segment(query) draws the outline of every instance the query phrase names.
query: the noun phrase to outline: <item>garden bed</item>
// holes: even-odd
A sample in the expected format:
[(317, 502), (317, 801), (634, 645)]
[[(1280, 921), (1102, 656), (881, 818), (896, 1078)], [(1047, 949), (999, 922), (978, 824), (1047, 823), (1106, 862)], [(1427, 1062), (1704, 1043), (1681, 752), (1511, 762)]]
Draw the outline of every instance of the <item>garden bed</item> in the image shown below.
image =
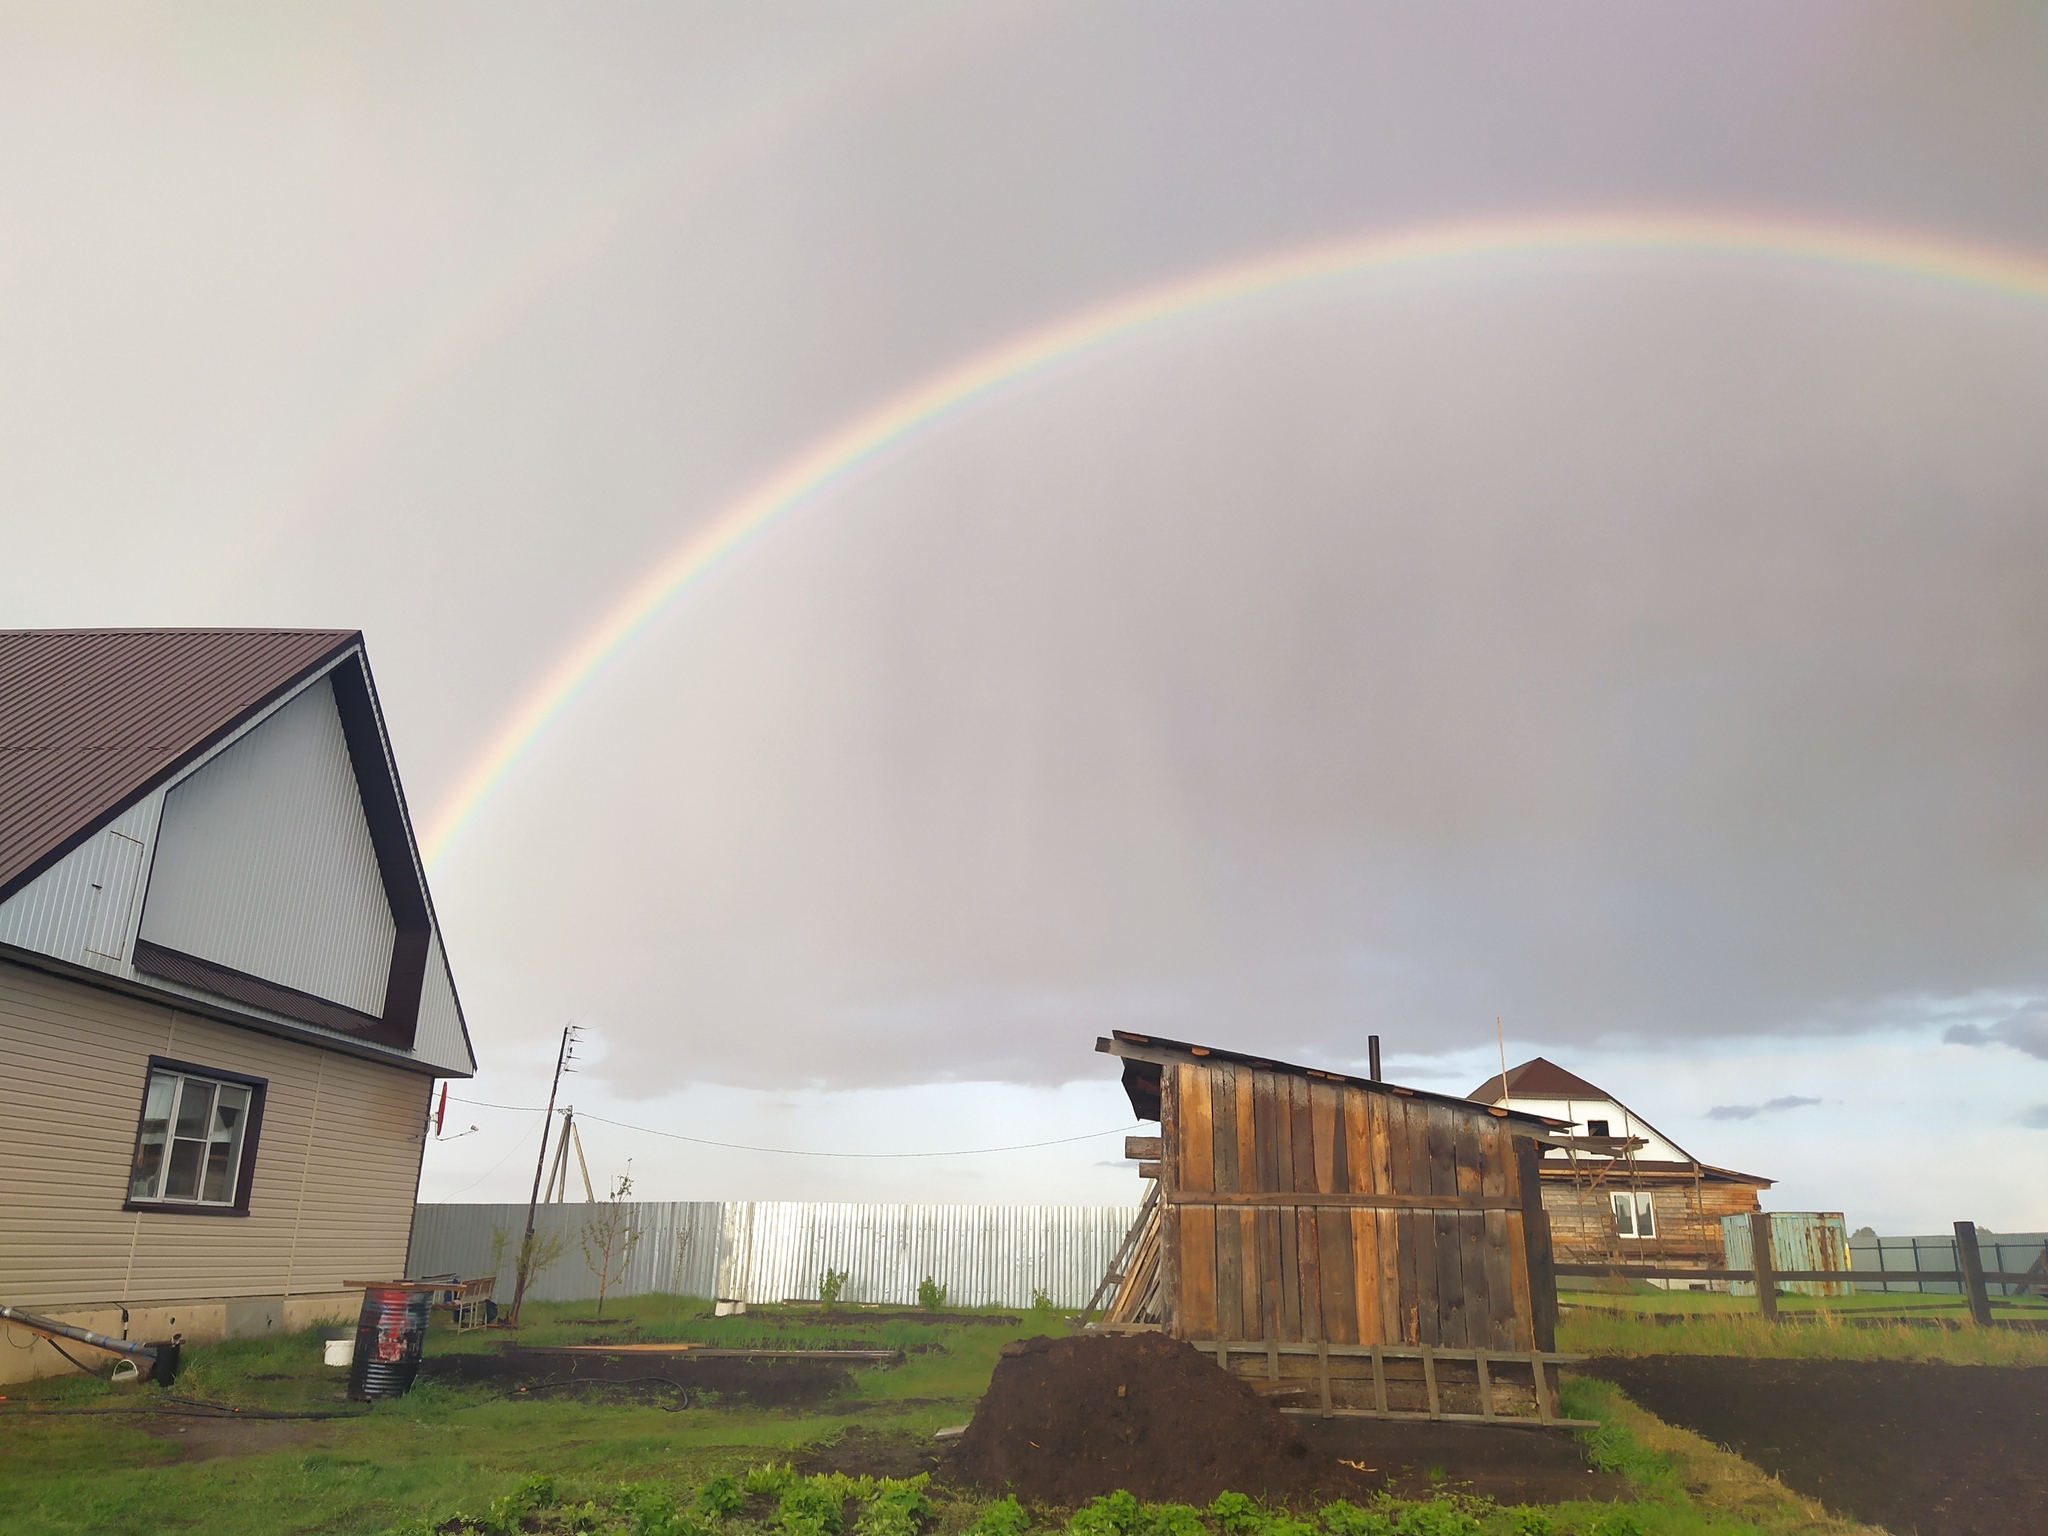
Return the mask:
[(1613, 1382), (1650, 1413), (1723, 1445), (1840, 1514), (1911, 1536), (2039, 1536), (2048, 1502), (2048, 1369), (1820, 1359), (1776, 1360), (1687, 1355), (1590, 1360), (1582, 1370)]

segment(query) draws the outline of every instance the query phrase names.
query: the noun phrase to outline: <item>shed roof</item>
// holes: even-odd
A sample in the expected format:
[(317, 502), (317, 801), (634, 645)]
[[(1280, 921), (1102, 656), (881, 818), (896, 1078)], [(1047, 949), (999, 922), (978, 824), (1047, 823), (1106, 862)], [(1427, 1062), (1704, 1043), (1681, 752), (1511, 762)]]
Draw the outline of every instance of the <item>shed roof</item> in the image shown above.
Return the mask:
[[(1664, 1160), (1637, 1160), (1632, 1162), (1618, 1158), (1612, 1161), (1612, 1168), (1630, 1177), (1657, 1183), (1671, 1182), (1690, 1183), (1696, 1178), (1705, 1183), (1725, 1183), (1752, 1186), (1760, 1189), (1773, 1187), (1775, 1181), (1769, 1178), (1703, 1163), (1679, 1162)], [(1592, 1165), (1582, 1161), (1575, 1169), (1557, 1156), (1549, 1155), (1538, 1165), (1541, 1176), (1555, 1180), (1584, 1178)]]
[(11, 895), (262, 709), (361, 639), (359, 631), (344, 630), (115, 630), (0, 631), (0, 901)]
[[(1505, 1074), (1509, 1097), (1521, 1096), (1532, 1098), (1568, 1100), (1577, 1099), (1612, 1100), (1613, 1096), (1606, 1091), (1543, 1057), (1539, 1056), (1508, 1070)], [(1498, 1103), (1502, 1096), (1502, 1074), (1494, 1074), (1467, 1096), (1476, 1103)]]
[[(1110, 1037), (1097, 1039), (1096, 1051), (1123, 1058), (1123, 1086), (1139, 1119), (1160, 1119), (1160, 1075), (1164, 1063), (1181, 1060), (1237, 1063), (1267, 1071), (1322, 1080), (1451, 1106), (1469, 1113), (1481, 1107), (1471, 1099), (1394, 1085), (1360, 1076), (1282, 1062), (1271, 1058), (1117, 1030)], [(1486, 1109), (1487, 1113), (1526, 1122), (1533, 1128), (1556, 1128), (1565, 1122), (1519, 1110)]]

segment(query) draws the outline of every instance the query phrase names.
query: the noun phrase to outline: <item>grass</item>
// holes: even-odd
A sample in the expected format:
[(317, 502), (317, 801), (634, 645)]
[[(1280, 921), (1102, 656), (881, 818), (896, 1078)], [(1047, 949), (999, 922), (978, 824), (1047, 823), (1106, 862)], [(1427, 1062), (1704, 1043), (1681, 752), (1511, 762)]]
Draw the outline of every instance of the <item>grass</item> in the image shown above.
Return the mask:
[[(1970, 1325), (1956, 1297), (1860, 1294), (1841, 1298), (1783, 1297), (1780, 1322), (1763, 1319), (1753, 1299), (1711, 1293), (1669, 1292), (1645, 1288), (1626, 1292), (1568, 1292), (1563, 1294), (1556, 1344), (1561, 1352), (1584, 1354), (1701, 1354), (1745, 1357), (1928, 1361), (1962, 1364), (2048, 1366), (2048, 1332)], [(1995, 1318), (2048, 1318), (2048, 1304), (2036, 1300), (1995, 1313)], [(1958, 1327), (1926, 1327), (1922, 1318), (1951, 1319)]]
[[(677, 1409), (622, 1394), (571, 1398), (424, 1382), (405, 1398), (364, 1408), (339, 1401), (341, 1374), (319, 1365), (321, 1331), (192, 1349), (173, 1394), (257, 1410), (347, 1413), (347, 1418), (235, 1424), (229, 1445), (220, 1426), (194, 1419), (97, 1412), (142, 1404), (176, 1408), (156, 1387), (112, 1388), (97, 1379), (71, 1377), (14, 1389), (0, 1409), (0, 1536), (315, 1536), (415, 1536), (462, 1515), (472, 1530), (607, 1531), (643, 1536), (919, 1536), (1018, 1536), (1016, 1516), (1045, 1536), (1069, 1529), (1069, 1515), (929, 1489), (930, 1512), (909, 1523), (884, 1512), (841, 1533), (760, 1493), (726, 1519), (693, 1512), (700, 1488), (721, 1474), (737, 1478), (853, 1427), (920, 1435), (968, 1420), (1008, 1339), (1058, 1329), (1051, 1314), (1014, 1325), (905, 1323), (847, 1313), (770, 1309), (717, 1320), (701, 1300), (638, 1296), (609, 1303), (603, 1322), (588, 1321), (589, 1303), (530, 1307), (523, 1342), (683, 1339), (715, 1344), (882, 1343), (913, 1350), (901, 1365), (856, 1371), (850, 1391), (799, 1413), (723, 1405)], [(1602, 1421), (1590, 1449), (1603, 1466), (1626, 1475), (1634, 1495), (1623, 1502), (1516, 1509), (1458, 1496), (1325, 1514), (1319, 1522), (1253, 1507), (1234, 1514), (1121, 1504), (1072, 1517), (1071, 1536), (1838, 1536), (1860, 1528), (1829, 1519), (1746, 1464), (1646, 1415), (1607, 1383), (1567, 1377), (1567, 1411)], [(1665, 1328), (1633, 1318), (1584, 1318), (1570, 1327), (1629, 1329), (1667, 1350), (1674, 1336), (1762, 1326), (1732, 1313)], [(435, 1331), (430, 1355), (496, 1348), (504, 1334)], [(1782, 1328), (1785, 1335), (1868, 1348), (1860, 1329)], [(1915, 1333), (1921, 1350), (1962, 1336)]]

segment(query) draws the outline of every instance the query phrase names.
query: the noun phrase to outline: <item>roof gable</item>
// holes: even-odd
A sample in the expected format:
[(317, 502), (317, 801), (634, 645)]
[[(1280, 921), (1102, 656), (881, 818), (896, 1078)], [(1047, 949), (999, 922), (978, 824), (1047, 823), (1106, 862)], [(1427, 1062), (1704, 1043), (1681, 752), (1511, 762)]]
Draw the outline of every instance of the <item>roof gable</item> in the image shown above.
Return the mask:
[[(1613, 1095), (1545, 1058), (1537, 1057), (1507, 1071), (1506, 1079), (1509, 1098), (1612, 1100)], [(1467, 1096), (1475, 1102), (1496, 1103), (1502, 1099), (1502, 1076), (1497, 1074), (1490, 1077)]]
[(356, 631), (218, 630), (72, 630), (68, 631), (0, 631), (0, 872), (0, 901), (7, 898), (231, 732), (361, 638)]
[(467, 1077), (475, 1064), (358, 631), (74, 631), (0, 633), (0, 828), (14, 874), (0, 890), (0, 945), (11, 959), (50, 960), (124, 990), (164, 994), (258, 1029), (315, 1036), (422, 1069)]

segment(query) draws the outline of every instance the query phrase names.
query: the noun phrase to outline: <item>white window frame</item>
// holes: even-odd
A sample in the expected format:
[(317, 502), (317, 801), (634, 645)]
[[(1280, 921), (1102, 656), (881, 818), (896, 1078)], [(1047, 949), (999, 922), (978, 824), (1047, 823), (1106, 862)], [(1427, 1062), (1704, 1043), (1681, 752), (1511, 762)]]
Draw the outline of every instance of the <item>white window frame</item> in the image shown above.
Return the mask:
[[(129, 1170), (127, 1208), (218, 1214), (245, 1214), (267, 1082), (240, 1074), (152, 1057), (147, 1071), (133, 1157)], [(171, 1193), (174, 1165), (189, 1160), (190, 1192)], [(183, 1123), (189, 1110), (198, 1121), (197, 1136)], [(214, 1149), (225, 1147), (224, 1155), (217, 1163)], [(190, 1148), (189, 1157), (181, 1156), (181, 1148)]]
[(1624, 1238), (1654, 1240), (1656, 1236), (1656, 1220), (1652, 1195), (1649, 1191), (1611, 1191), (1611, 1207), (1619, 1236)]

